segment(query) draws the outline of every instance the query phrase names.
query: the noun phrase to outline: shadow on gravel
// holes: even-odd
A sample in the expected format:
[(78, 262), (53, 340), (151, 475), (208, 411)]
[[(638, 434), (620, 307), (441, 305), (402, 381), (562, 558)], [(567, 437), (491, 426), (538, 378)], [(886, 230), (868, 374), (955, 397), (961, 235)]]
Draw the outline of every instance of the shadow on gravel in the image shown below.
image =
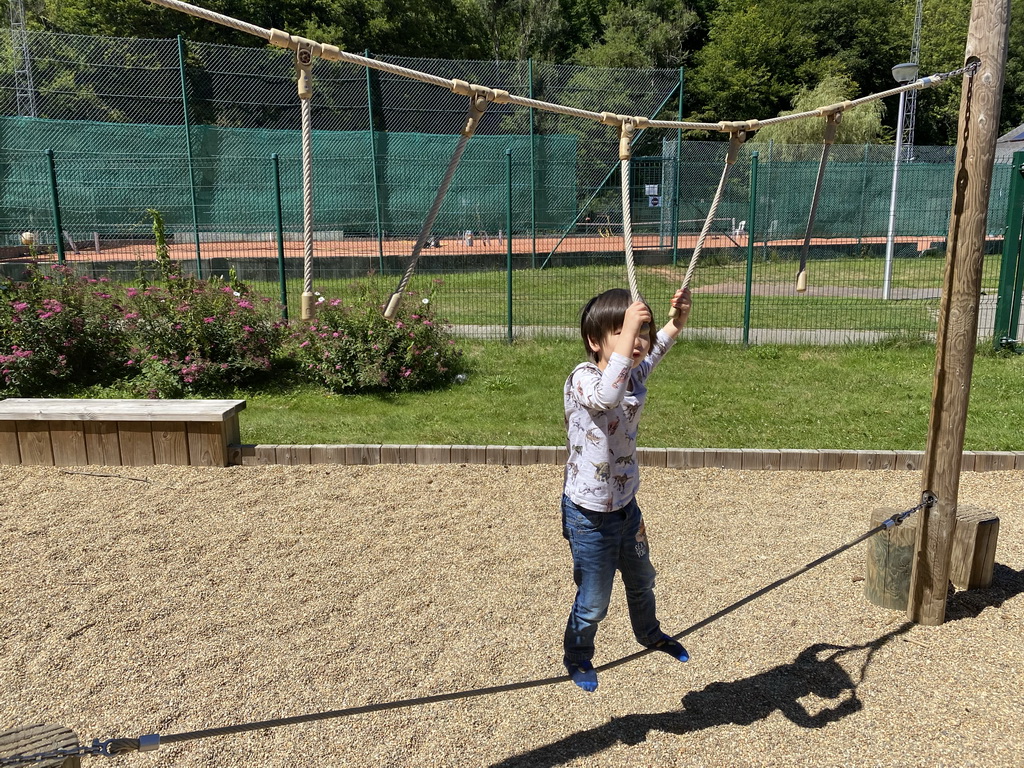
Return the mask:
[[(619, 743), (633, 745), (645, 741), (649, 732), (683, 734), (727, 724), (749, 725), (778, 711), (796, 725), (807, 728), (819, 728), (859, 711), (863, 706), (857, 695), (857, 687), (864, 677), (872, 656), (879, 649), (915, 625), (907, 622), (869, 643), (849, 647), (820, 643), (806, 647), (793, 661), (741, 680), (712, 683), (702, 690), (689, 692), (683, 697), (681, 710), (654, 714), (632, 715), (614, 718), (606, 725), (579, 732), (563, 739), (493, 764), (492, 768), (540, 768), (560, 765), (571, 760), (595, 755)], [(837, 660), (842, 655), (868, 650), (856, 682)], [(808, 697), (815, 697), (813, 704), (803, 701)]]
[(1024, 570), (1018, 571), (997, 562), (994, 567), (992, 584), (989, 588), (954, 592), (948, 597), (945, 617), (947, 622), (968, 618), (976, 618), (985, 608), (1002, 606), (1005, 601), (1024, 593)]

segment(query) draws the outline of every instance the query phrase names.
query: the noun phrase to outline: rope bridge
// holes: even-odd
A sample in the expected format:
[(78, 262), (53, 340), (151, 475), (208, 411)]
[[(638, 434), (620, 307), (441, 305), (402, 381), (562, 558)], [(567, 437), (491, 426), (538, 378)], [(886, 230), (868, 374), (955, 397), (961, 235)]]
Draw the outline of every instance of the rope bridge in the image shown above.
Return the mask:
[(407, 268), (386, 306), (384, 316), (390, 319), (395, 316), (468, 142), (490, 103), (510, 104), (601, 123), (619, 128), (622, 197), (623, 243), (629, 289), (634, 301), (640, 298), (634, 262), (629, 186), (632, 141), (637, 132), (651, 128), (724, 132), (729, 135), (730, 147), (721, 178), (681, 286), (684, 290), (690, 283), (740, 145), (749, 135), (763, 127), (814, 117), (826, 118), (825, 140), (810, 209), (797, 279), (797, 292), (805, 292), (807, 253), (829, 149), (844, 111), (905, 92), (932, 87), (964, 73), (974, 74), (977, 64), (948, 72), (936, 74), (884, 91), (806, 111), (760, 120), (704, 122), (661, 120), (587, 110), (521, 96), (456, 79), (449, 79), (341, 50), (336, 46), (293, 35), (281, 30), (265, 28), (179, 0), (147, 0), (154, 4), (213, 22), (262, 39), (271, 44), (294, 52), (302, 110), (304, 280), (302, 319), (312, 319), (314, 306), (312, 286), (313, 224), (311, 127), (310, 122), (311, 68), (314, 58), (345, 62), (440, 87), (470, 98), (467, 121), (415, 243)]
[[(0, 768), (26, 768), (46, 761), (82, 756), (113, 756), (138, 751), (143, 752), (156, 750), (161, 746), (284, 726), (308, 723), (510, 692), (559, 684), (569, 681), (567, 674), (519, 682), (387, 702), (211, 728), (168, 735), (149, 734), (134, 738), (116, 738), (103, 741), (95, 740), (89, 745), (72, 745), (30, 754), (2, 755), (6, 734), (0, 734)], [(927, 491), (919, 504), (896, 514), (854, 539), (693, 624), (670, 637), (676, 641), (694, 633), (883, 531), (892, 529), (920, 510), (933, 507), (936, 497)], [(656, 648), (647, 648), (596, 667), (597, 672), (607, 671), (634, 661), (653, 652)]]

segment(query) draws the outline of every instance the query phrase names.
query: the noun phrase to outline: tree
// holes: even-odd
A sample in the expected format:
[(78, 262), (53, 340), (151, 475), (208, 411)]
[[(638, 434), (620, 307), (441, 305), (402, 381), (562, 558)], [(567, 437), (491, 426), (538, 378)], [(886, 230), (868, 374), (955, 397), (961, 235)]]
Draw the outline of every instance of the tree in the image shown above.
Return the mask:
[(773, 115), (788, 107), (802, 87), (812, 88), (825, 77), (843, 75), (855, 83), (860, 94), (891, 85), (891, 64), (904, 60), (903, 41), (909, 41), (912, 10), (887, 0), (723, 0), (710, 18), (709, 40), (697, 56), (690, 82), (690, 92), (697, 102), (695, 111), (701, 119), (750, 119)]
[(601, 18), (603, 31), (598, 42), (578, 53), (576, 59), (579, 63), (592, 66), (643, 68), (653, 67), (662, 68), (681, 66), (688, 57), (686, 42), (691, 31), (700, 22), (697, 14), (676, 0), (643, 0), (637, 3), (626, 3), (622, 0), (613, 0)]
[[(844, 112), (837, 128), (835, 144), (862, 144), (878, 142), (882, 135), (882, 118), (886, 107), (878, 100)], [(793, 109), (781, 115), (808, 111), (853, 98), (858, 86), (848, 77), (834, 74), (823, 79), (813, 88), (801, 88), (793, 102)], [(753, 140), (762, 143), (770, 140), (782, 144), (817, 144), (823, 141), (825, 118), (808, 118), (768, 126), (758, 131)]]

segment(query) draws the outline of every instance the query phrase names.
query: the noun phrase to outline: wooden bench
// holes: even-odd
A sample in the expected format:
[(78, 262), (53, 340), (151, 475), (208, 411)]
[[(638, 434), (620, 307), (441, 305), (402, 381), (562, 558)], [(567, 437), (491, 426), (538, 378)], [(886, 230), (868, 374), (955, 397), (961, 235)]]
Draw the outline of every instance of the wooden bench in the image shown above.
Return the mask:
[(103, 465), (145, 466), (159, 464), (206, 466), (227, 466), (229, 461), (228, 445), (240, 443), (237, 413), (245, 407), (245, 400), (135, 400), (10, 398), (0, 402), (0, 464), (68, 466)]

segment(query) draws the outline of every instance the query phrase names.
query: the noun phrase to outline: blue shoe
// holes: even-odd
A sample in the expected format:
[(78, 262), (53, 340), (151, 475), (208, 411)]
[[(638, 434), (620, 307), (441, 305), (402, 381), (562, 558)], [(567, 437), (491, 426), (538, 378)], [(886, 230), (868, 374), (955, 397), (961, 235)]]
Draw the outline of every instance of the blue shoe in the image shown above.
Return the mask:
[(664, 652), (681, 662), (687, 662), (690, 658), (687, 651), (678, 641), (667, 635), (663, 635), (662, 639), (647, 647)]
[(587, 660), (575, 662), (565, 659), (564, 664), (571, 680), (579, 687), (588, 692), (595, 692), (598, 686), (598, 681), (596, 672), (591, 662)]

